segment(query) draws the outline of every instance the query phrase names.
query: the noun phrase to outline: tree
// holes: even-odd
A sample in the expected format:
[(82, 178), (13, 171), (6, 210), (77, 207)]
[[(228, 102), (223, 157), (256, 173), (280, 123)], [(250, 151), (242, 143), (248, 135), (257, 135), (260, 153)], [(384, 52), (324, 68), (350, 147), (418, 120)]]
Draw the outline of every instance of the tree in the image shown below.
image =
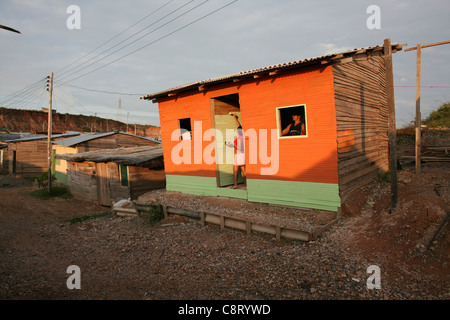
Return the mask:
[(442, 104), (438, 109), (432, 112), (424, 122), (428, 127), (450, 127), (450, 102), (449, 102)]

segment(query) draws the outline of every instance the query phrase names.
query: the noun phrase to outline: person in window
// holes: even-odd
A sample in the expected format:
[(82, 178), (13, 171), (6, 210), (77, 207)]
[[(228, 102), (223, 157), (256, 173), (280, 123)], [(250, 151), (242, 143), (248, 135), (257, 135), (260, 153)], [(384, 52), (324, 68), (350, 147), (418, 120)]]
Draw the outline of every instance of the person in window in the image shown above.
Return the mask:
[(301, 120), (301, 116), (299, 112), (293, 112), (292, 117), (293, 122), (289, 124), (286, 128), (282, 130), (282, 135), (285, 136), (305, 135), (305, 125)]
[(244, 179), (244, 186), (246, 186), (245, 157), (244, 143), (243, 132), (242, 127), (235, 113), (230, 113), (230, 115), (234, 117), (237, 124), (237, 138), (234, 140), (234, 144), (228, 143), (227, 142), (227, 146), (234, 147), (235, 152), (234, 163), (234, 184), (233, 189), (236, 189), (238, 186), (238, 173), (240, 168)]

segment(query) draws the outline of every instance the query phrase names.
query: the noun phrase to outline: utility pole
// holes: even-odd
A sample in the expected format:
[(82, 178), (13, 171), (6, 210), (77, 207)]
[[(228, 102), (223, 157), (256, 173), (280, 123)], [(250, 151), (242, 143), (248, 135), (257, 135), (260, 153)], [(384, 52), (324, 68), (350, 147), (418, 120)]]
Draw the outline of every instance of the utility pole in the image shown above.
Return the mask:
[(384, 39), (384, 53), (385, 59), (386, 79), (387, 97), (388, 115), (388, 128), (389, 150), (389, 157), (390, 161), (389, 165), (390, 169), (391, 193), (391, 211), (392, 213), (396, 212), (398, 201), (397, 167), (397, 159), (396, 136), (395, 110), (394, 87), (393, 73), (392, 56), (392, 48), (390, 39)]
[(440, 45), (446, 44), (450, 43), (450, 40), (441, 42), (424, 45), (419, 44), (415, 47), (409, 48), (404, 50), (405, 52), (408, 51), (417, 50), (417, 60), (416, 67), (417, 71), (416, 78), (416, 107), (415, 130), (415, 160), (416, 174), (420, 174), (421, 170), (421, 121), (420, 102), (421, 94), (420, 90), (421, 80), (421, 52), (422, 48), (425, 48)]
[(120, 97), (119, 99), (118, 110), (117, 114), (117, 118), (116, 120), (120, 122), (121, 120), (122, 103), (121, 98)]
[(127, 111), (127, 127), (126, 131), (128, 134), (129, 125), (128, 124), (129, 114)]
[(48, 119), (48, 188), (49, 192), (51, 192), (52, 186), (52, 142), (51, 144), (52, 138), (52, 101), (53, 79), (53, 72), (51, 72), (50, 76), (49, 76), (47, 81), (49, 85), (48, 89), (49, 93), (49, 98)]

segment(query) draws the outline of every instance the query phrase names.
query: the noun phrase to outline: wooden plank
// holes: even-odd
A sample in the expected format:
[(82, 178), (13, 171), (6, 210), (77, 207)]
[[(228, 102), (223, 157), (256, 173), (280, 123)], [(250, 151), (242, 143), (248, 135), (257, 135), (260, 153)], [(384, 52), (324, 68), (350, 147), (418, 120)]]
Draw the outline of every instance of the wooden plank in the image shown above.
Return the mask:
[(110, 192), (108, 174), (107, 165), (104, 163), (98, 163), (96, 164), (97, 182), (97, 188), (98, 198), (100, 205), (111, 206), (111, 196)]
[(251, 235), (252, 231), (252, 223), (250, 221), (246, 221), (246, 229), (247, 235)]
[(394, 85), (392, 61), (392, 49), (390, 39), (385, 39), (384, 46), (385, 62), (387, 89), (387, 102), (389, 113), (388, 129), (389, 145), (390, 172), (391, 188), (391, 209), (394, 213), (397, 207), (398, 201), (397, 169), (397, 161), (396, 138), (395, 109), (394, 89)]
[(416, 157), (415, 161), (416, 173), (420, 175), (421, 167), (421, 119), (420, 104), (421, 94), (420, 90), (421, 76), (421, 46), (419, 43), (417, 46), (417, 58), (416, 67), (417, 71), (416, 78), (416, 108), (415, 131), (415, 147)]
[(179, 208), (171, 207), (167, 207), (167, 209), (166, 209), (168, 213), (181, 215), (197, 219), (200, 219), (200, 213), (189, 210)]
[(276, 238), (279, 242), (281, 239), (281, 230), (280, 226), (275, 226), (276, 232)]
[[(421, 48), (425, 48), (439, 45), (446, 44), (450, 43), (450, 39), (449, 41), (444, 41), (431, 44), (429, 44), (421, 46)], [(410, 48), (404, 50), (405, 52), (415, 50), (419, 49), (418, 48), (418, 46)]]
[(204, 226), (205, 226), (205, 212), (200, 212), (201, 218), (200, 216), (201, 225)]

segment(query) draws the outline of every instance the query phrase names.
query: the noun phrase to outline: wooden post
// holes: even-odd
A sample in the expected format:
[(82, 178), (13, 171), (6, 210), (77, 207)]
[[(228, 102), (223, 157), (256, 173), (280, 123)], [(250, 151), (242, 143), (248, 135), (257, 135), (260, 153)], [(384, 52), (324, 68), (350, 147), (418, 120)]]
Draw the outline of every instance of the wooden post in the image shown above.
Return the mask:
[(48, 119), (48, 191), (51, 192), (52, 186), (52, 132), (52, 100), (53, 78), (53, 72), (51, 72), (49, 80), (49, 98)]
[(415, 131), (416, 137), (415, 150), (415, 154), (416, 174), (420, 173), (421, 169), (421, 121), (420, 102), (421, 92), (420, 94), (421, 72), (421, 49), (424, 48), (436, 46), (446, 44), (450, 44), (450, 39), (449, 41), (445, 41), (424, 45), (419, 44), (415, 47), (409, 48), (404, 50), (405, 52), (415, 50), (417, 50), (417, 65), (416, 88), (416, 108)]
[(416, 87), (416, 116), (415, 127), (416, 125), (415, 132), (416, 133), (415, 140), (415, 159), (416, 173), (419, 174), (421, 170), (421, 121), (420, 102), (421, 94), (420, 90), (421, 80), (421, 46), (419, 43), (417, 46), (417, 64)]
[(388, 108), (388, 128), (389, 148), (390, 170), (391, 192), (391, 212), (395, 212), (397, 207), (398, 199), (397, 170), (397, 159), (396, 136), (395, 110), (394, 89), (392, 58), (392, 48), (390, 39), (385, 39), (384, 44), (385, 65), (386, 73), (387, 102)]

